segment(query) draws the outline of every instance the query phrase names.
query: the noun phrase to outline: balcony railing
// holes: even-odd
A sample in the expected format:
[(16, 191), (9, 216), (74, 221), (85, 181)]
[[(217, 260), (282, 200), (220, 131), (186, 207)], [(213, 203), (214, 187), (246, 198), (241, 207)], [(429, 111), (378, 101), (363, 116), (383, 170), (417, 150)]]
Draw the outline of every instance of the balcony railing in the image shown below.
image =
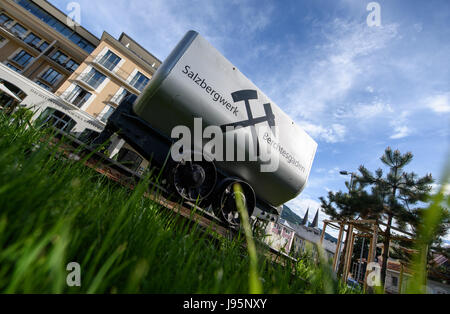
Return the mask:
[(140, 91), (141, 93), (145, 87), (149, 82), (145, 83), (129, 84), (132, 86), (136, 89)]
[(0, 28), (4, 29), (5, 31), (19, 39), (23, 41), (25, 37), (25, 34), (21, 34), (21, 33), (11, 28), (11, 25), (8, 25), (9, 20), (5, 22), (0, 24)]
[(40, 49), (40, 47), (32, 42), (28, 42), (24, 41), (26, 43), (31, 47), (41, 52), (44, 51)]
[(109, 95), (109, 97), (108, 102), (113, 103), (119, 105), (122, 100), (123, 100), (125, 96), (124, 94), (114, 95), (116, 94), (113, 94)]
[(129, 86), (133, 87), (136, 91), (141, 92), (147, 84), (143, 83), (134, 84), (129, 82), (128, 81), (129, 78), (131, 74), (117, 67), (114, 63), (110, 61), (106, 55), (96, 55), (98, 56), (89, 57), (87, 58), (91, 58), (91, 62), (97, 64), (102, 68), (106, 70), (116, 76), (122, 81), (128, 85)]
[[(69, 58), (68, 57), (65, 61), (61, 62), (59, 59), (50, 57), (51, 56), (47, 56), (48, 58), (62, 67), (66, 70), (73, 73), (74, 71), (74, 69), (71, 67), (70, 67), (67, 65), (71, 59)], [(79, 64), (75, 69), (78, 68)]]
[(38, 51), (38, 52), (42, 52), (45, 51), (45, 47), (43, 50), (41, 47), (41, 45), (37, 45), (32, 42), (29, 42), (25, 41), (26, 37), (27, 37), (26, 34), (22, 34), (12, 29), (10, 28), (12, 27), (7, 26), (8, 22), (5, 22), (0, 24), (0, 28), (4, 29), (4, 30), (25, 43), (29, 46)]
[(85, 73), (78, 76), (77, 79), (82, 81), (84, 82), (94, 89), (97, 89), (104, 80), (104, 79), (101, 80), (94, 77), (95, 73)]
[(70, 92), (66, 92), (62, 93), (59, 97), (60, 97), (69, 103), (79, 108), (81, 108), (83, 105), (87, 100), (82, 97), (76, 97), (73, 91)]
[(98, 59), (98, 63), (102, 65), (105, 68), (111, 71), (115, 70), (114, 69), (117, 65), (117, 63), (113, 62), (110, 61), (112, 60), (109, 60), (108, 56), (104, 55), (102, 57)]
[(108, 59), (106, 55), (99, 55), (91, 57), (93, 62), (100, 65), (103, 68), (114, 74), (124, 81), (127, 81), (130, 75), (131, 74), (119, 68), (117, 68), (115, 64), (109, 60)]

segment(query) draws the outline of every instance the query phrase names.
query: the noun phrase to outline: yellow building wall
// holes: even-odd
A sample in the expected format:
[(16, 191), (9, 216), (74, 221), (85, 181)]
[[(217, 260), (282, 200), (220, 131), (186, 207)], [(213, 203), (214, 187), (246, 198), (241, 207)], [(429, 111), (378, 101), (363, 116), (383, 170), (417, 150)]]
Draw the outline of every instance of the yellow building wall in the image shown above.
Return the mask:
[(122, 59), (119, 70), (114, 69), (117, 75), (124, 80), (131, 80), (130, 76), (137, 70), (146, 76), (151, 79), (152, 75), (134, 62), (110, 43), (104, 40), (102, 40), (98, 46), (93, 52), (79, 67), (69, 78), (66, 82), (64, 82), (58, 90), (56, 94), (61, 95), (65, 93), (72, 83), (77, 84), (84, 88), (83, 86), (76, 81), (76, 78), (89, 66), (106, 75), (108, 82), (101, 90), (97, 91), (87, 90), (95, 97), (85, 110), (89, 114), (96, 117), (102, 112), (106, 105), (110, 105), (115, 107), (118, 105), (108, 102), (119, 90), (122, 87), (135, 94), (140, 94), (128, 87), (121, 79), (117, 78), (107, 70), (98, 67), (92, 62), (97, 58), (101, 58), (106, 53), (105, 48), (110, 50)]

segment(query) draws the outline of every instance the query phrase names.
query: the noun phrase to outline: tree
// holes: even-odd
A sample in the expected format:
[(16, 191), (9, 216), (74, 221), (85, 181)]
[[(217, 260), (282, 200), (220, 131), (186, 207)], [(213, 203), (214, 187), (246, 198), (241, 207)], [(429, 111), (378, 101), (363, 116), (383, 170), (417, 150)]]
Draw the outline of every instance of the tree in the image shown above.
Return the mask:
[(395, 219), (396, 223), (403, 226), (407, 225), (411, 225), (414, 220), (414, 209), (410, 207), (421, 202), (425, 202), (431, 190), (431, 184), (433, 181), (431, 173), (419, 178), (414, 172), (408, 173), (402, 169), (413, 160), (413, 155), (410, 151), (405, 154), (401, 154), (399, 150), (392, 151), (389, 146), (380, 158), (383, 164), (388, 167), (388, 171), (384, 177), (381, 167), (373, 174), (363, 166), (359, 167), (360, 176), (356, 176), (355, 181), (359, 183), (362, 188), (371, 186), (373, 195), (377, 196), (382, 204), (382, 208), (379, 219), (385, 222), (386, 226), (384, 240), (384, 247), (382, 259), (381, 276), (381, 281), (384, 286), (387, 269), (387, 264), (389, 256), (389, 249), (391, 238), (391, 229)]
[[(441, 255), (450, 260), (450, 249), (443, 246), (442, 240), (448, 233), (450, 226), (450, 211), (446, 208), (442, 206), (438, 206), (440, 215), (437, 216), (435, 229), (431, 232), (430, 237), (425, 244), (430, 248), (427, 252), (427, 272), (429, 277), (439, 281), (443, 279), (448, 280), (450, 279), (450, 268), (447, 262), (446, 265), (437, 264), (434, 258), (439, 255)], [(402, 241), (398, 240), (393, 242), (400, 246), (390, 251), (390, 257), (392, 257), (400, 260), (403, 265), (412, 265), (414, 256), (413, 252), (417, 247), (416, 241)], [(425, 216), (430, 209), (428, 208), (419, 208), (412, 211), (411, 216), (409, 223), (414, 240), (420, 238), (421, 227), (425, 219)]]

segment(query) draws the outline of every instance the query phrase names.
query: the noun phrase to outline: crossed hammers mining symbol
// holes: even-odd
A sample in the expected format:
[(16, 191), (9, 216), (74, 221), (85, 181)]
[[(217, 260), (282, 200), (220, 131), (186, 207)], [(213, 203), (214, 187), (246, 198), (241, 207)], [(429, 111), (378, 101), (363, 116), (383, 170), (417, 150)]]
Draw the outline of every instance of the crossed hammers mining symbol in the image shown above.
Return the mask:
[(246, 127), (251, 126), (253, 140), (256, 145), (257, 156), (259, 156), (259, 143), (256, 131), (255, 125), (267, 121), (270, 127), (275, 127), (275, 117), (273, 113), (269, 102), (263, 105), (264, 106), (265, 116), (256, 118), (254, 118), (252, 113), (249, 100), (254, 99), (258, 99), (257, 92), (256, 90), (241, 90), (231, 94), (234, 102), (244, 101), (248, 117), (248, 120), (241, 121), (227, 124), (221, 126), (222, 131), (225, 132), (228, 126), (233, 127)]

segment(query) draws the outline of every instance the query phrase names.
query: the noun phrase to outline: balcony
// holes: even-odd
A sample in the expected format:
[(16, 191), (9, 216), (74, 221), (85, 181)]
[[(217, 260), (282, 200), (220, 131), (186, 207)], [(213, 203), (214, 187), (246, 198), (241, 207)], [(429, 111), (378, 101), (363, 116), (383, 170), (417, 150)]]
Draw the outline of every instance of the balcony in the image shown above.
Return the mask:
[(125, 96), (124, 94), (114, 95), (116, 94), (113, 94), (109, 95), (107, 102), (112, 103), (118, 105), (119, 105), (121, 101), (125, 98)]
[(83, 73), (76, 78), (77, 80), (82, 82), (90, 88), (90, 89), (95, 90), (97, 89), (104, 80), (105, 79), (99, 79), (95, 77), (95, 73)]
[(10, 36), (17, 39), (21, 41), (23, 41), (25, 37), (25, 35), (12, 29), (11, 28), (9, 24), (8, 26), (8, 21), (0, 24), (0, 29), (1, 29)]
[[(108, 58), (108, 56), (104, 55), (100, 57), (99, 57), (97, 62), (105, 68), (112, 72), (117, 65), (117, 63), (111, 62)], [(119, 68), (118, 70), (120, 70)]]
[(91, 62), (98, 69), (106, 75), (110, 77), (113, 77), (119, 80), (123, 85), (127, 86), (127, 90), (128, 89), (135, 94), (139, 95), (147, 84), (139, 84), (135, 85), (129, 82), (128, 79), (131, 74), (119, 68), (113, 63), (109, 61), (105, 55), (98, 55), (96, 56), (90, 56), (87, 58), (87, 62)]
[(87, 98), (81, 97), (78, 96), (80, 95), (75, 95), (74, 91), (68, 92), (67, 91), (58, 96), (68, 103), (79, 108), (80, 108), (87, 102)]
[(96, 56), (92, 56), (92, 62), (99, 65), (104, 69), (113, 74), (122, 80), (126, 82), (130, 75), (131, 74), (115, 66), (117, 65), (111, 62), (107, 59), (106, 55), (98, 55)]
[(1, 30), (15, 40), (18, 41), (25, 43), (27, 46), (32, 48), (34, 53), (38, 55), (46, 50), (47, 47), (43, 49), (42, 49), (41, 45), (37, 45), (32, 42), (29, 42), (25, 41), (25, 40), (27, 36), (16, 31), (7, 26), (8, 22), (5, 23), (1, 24), (0, 25), (0, 30)]
[(149, 82), (145, 83), (139, 83), (131, 86), (133, 86), (133, 87), (141, 92), (142, 92), (145, 87), (145, 86), (149, 84)]
[(49, 57), (50, 61), (51, 60), (63, 68), (67, 71), (71, 72), (72, 74), (79, 66), (78, 62), (77, 65), (75, 69), (73, 67), (69, 66), (68, 65), (70, 61), (73, 61), (73, 59), (68, 58), (65, 60), (63, 62), (56, 58), (56, 59)]
[(62, 71), (62, 73), (66, 75), (66, 76), (70, 76), (70, 74), (74, 72), (74, 70), (67, 67), (66, 67), (65, 63), (62, 63), (57, 60), (53, 59), (49, 56), (44, 54), (43, 57), (44, 58), (53, 65), (56, 66), (56, 69)]
[(43, 52), (43, 50), (41, 50), (39, 46), (36, 45), (32, 42), (26, 42), (24, 41), (27, 45), (38, 51)]

